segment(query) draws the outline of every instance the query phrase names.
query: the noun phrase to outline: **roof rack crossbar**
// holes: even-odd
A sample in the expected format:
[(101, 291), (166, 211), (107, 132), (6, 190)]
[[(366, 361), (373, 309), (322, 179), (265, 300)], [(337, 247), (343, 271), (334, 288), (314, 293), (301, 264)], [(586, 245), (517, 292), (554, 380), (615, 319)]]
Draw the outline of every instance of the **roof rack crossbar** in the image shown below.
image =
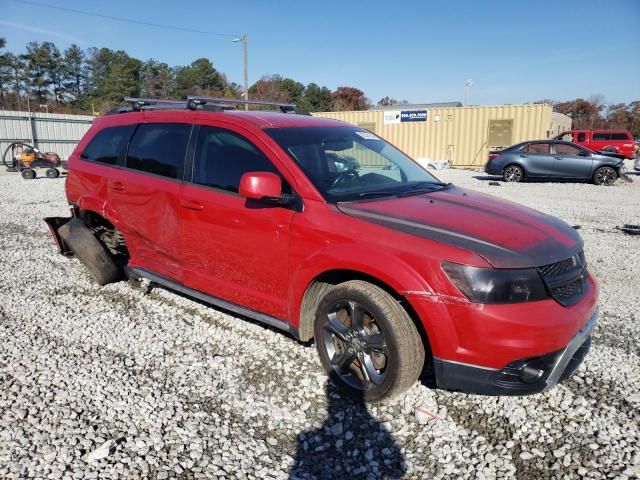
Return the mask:
[(145, 98), (127, 97), (123, 97), (122, 101), (129, 103), (131, 110), (120, 108), (114, 109), (113, 113), (122, 113), (133, 110), (139, 112), (143, 110), (162, 109), (170, 109), (174, 107), (185, 108), (192, 110), (212, 109), (224, 111), (225, 110), (234, 110), (236, 104), (241, 104), (263, 106), (277, 106), (282, 113), (303, 113), (296, 110), (296, 105), (292, 103), (249, 100), (234, 98), (199, 96), (188, 96), (182, 100), (172, 100)]
[(251, 105), (270, 106), (287, 107), (291, 107), (295, 108), (297, 106), (293, 103), (281, 102), (264, 101), (252, 100), (247, 100), (235, 98), (218, 97), (196, 96), (187, 96), (187, 100), (199, 100), (207, 102), (212, 102), (234, 104), (246, 104)]
[(224, 104), (237, 104), (263, 106), (277, 106), (282, 113), (296, 113), (296, 105), (292, 103), (267, 101), (249, 100), (234, 98), (216, 97), (198, 96), (187, 96), (187, 101), (204, 102), (214, 102)]
[(218, 110), (232, 110), (236, 108), (232, 105), (217, 103), (213, 103), (197, 101), (189, 99), (177, 100), (143, 98), (129, 97), (122, 97), (123, 101), (131, 104), (132, 110), (137, 111), (156, 109), (170, 109), (176, 107), (186, 108), (192, 110), (202, 109), (205, 104)]

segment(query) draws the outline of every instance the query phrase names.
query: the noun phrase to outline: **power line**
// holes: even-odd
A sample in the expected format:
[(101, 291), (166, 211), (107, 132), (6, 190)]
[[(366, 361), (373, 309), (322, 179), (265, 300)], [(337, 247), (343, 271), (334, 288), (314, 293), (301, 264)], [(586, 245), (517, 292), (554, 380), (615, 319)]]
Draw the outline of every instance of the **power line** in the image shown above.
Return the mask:
[(160, 24), (125, 18), (101, 14), (80, 10), (43, 3), (27, 0), (10, 0), (14, 2), (64, 11), (89, 16), (135, 24), (148, 26), (158, 28), (208, 35), (230, 37), (238, 37), (237, 34), (215, 32), (179, 27), (170, 25)]

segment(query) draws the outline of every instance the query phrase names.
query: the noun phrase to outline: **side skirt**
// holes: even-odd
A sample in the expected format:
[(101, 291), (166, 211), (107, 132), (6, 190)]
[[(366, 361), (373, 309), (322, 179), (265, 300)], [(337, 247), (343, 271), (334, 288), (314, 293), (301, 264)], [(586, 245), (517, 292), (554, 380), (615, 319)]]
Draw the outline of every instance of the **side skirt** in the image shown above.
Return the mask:
[(288, 323), (284, 321), (236, 304), (227, 301), (190, 288), (180, 283), (162, 276), (146, 269), (135, 267), (125, 267), (125, 272), (128, 277), (142, 277), (169, 289), (199, 300), (209, 304), (247, 317), (262, 323), (284, 331), (299, 339), (297, 328), (293, 327)]

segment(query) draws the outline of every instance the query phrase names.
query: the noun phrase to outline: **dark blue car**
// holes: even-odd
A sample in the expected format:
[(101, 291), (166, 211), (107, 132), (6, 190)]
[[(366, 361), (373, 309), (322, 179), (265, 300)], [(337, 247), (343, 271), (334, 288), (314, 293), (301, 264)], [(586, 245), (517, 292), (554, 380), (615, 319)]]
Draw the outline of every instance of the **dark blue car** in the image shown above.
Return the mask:
[(624, 162), (618, 155), (604, 152), (596, 152), (570, 142), (549, 140), (523, 142), (500, 151), (490, 152), (489, 159), (485, 166), (485, 173), (502, 176), (506, 182), (517, 182), (527, 179), (566, 179), (589, 180), (598, 185), (612, 185), (621, 174)]

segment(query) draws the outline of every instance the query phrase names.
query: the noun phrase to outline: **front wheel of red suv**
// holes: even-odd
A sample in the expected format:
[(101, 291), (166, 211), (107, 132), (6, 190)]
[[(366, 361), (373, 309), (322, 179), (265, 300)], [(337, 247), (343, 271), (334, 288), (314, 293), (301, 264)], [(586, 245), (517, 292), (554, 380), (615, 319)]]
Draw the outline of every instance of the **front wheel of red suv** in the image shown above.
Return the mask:
[(367, 282), (356, 280), (343, 283), (329, 289), (320, 302), (316, 314), (314, 329), (315, 341), (322, 365), (338, 387), (359, 399), (370, 402), (376, 402), (391, 398), (407, 390), (418, 380), (424, 364), (425, 352), (419, 332), (404, 308), (386, 291)]

